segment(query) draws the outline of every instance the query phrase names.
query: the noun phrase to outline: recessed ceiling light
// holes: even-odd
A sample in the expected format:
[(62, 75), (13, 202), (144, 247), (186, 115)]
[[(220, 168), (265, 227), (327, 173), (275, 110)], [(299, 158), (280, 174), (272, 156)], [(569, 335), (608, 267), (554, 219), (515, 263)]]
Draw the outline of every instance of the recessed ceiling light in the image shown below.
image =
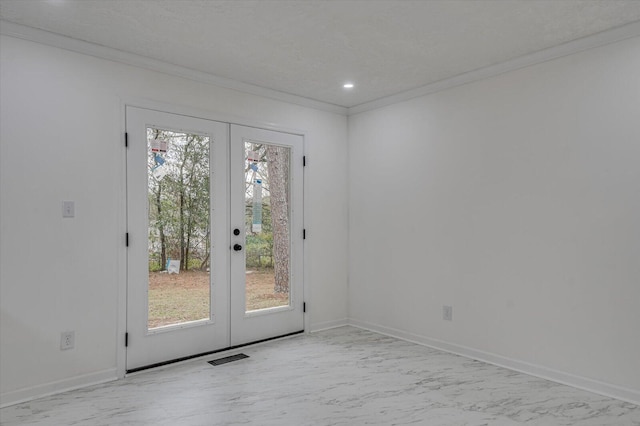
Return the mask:
[(344, 89), (352, 89), (354, 88), (354, 84), (352, 83), (345, 83), (343, 86)]

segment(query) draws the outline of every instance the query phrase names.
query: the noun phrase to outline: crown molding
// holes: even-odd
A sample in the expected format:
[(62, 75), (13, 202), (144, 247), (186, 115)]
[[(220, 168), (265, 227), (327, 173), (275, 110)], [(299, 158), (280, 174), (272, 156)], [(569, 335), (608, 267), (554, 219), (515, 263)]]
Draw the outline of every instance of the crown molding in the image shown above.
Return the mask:
[(504, 62), (478, 69), (413, 89), (348, 108), (348, 116), (380, 108), (389, 105), (405, 101), (465, 84), (499, 75), (508, 72), (573, 54), (586, 50), (602, 46), (635, 37), (640, 36), (640, 21), (632, 23), (598, 33), (526, 55)]
[(129, 65), (134, 66), (246, 93), (328, 112), (344, 115), (352, 115), (368, 111), (491, 77), (593, 48), (640, 36), (640, 22), (635, 22), (526, 55), (507, 61), (478, 69), (413, 89), (348, 108), (274, 90), (217, 76), (177, 65), (60, 35), (7, 21), (0, 20), (0, 34), (35, 42)]
[(258, 86), (218, 76), (131, 53), (53, 33), (4, 20), (0, 20), (0, 34), (55, 47), (99, 58), (113, 61), (166, 74), (259, 96), (341, 115), (347, 115), (348, 108), (331, 104)]

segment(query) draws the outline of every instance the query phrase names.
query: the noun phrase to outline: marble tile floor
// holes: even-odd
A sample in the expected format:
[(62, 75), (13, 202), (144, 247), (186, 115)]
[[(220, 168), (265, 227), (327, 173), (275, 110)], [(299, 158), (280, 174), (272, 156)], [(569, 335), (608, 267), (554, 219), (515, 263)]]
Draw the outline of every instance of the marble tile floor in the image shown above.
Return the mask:
[(365, 425), (494, 426), (529, 425), (640, 426), (640, 406), (605, 397), (498, 367), (352, 327), (344, 327), (322, 332), (298, 336), (242, 349), (250, 358), (218, 366), (207, 364), (215, 355), (130, 376), (122, 380), (69, 392), (0, 409), (0, 424), (5, 425), (263, 425), (293, 426), (314, 425)]

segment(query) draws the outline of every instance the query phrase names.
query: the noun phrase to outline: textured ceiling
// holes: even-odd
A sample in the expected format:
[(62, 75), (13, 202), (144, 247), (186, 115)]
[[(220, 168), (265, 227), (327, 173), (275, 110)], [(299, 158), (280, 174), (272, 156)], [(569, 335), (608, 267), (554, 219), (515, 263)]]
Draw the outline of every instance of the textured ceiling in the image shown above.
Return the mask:
[[(542, 0), (356, 1), (248, 1), (164, 0), (0, 0), (0, 18), (5, 20), (163, 61), (226, 78), (345, 107), (350, 107), (502, 62), (632, 22), (640, 20), (640, 0)], [(345, 81), (353, 81), (357, 87), (350, 91), (342, 90)]]

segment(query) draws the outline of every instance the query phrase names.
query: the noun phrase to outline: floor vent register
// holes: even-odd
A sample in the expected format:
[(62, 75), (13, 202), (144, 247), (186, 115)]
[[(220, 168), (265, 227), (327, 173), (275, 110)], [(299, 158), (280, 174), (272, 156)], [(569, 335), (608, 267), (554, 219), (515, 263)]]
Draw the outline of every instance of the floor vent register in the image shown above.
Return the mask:
[(220, 365), (247, 358), (249, 358), (249, 356), (241, 353), (241, 354), (234, 355), (221, 358), (210, 361), (208, 363), (214, 366)]

